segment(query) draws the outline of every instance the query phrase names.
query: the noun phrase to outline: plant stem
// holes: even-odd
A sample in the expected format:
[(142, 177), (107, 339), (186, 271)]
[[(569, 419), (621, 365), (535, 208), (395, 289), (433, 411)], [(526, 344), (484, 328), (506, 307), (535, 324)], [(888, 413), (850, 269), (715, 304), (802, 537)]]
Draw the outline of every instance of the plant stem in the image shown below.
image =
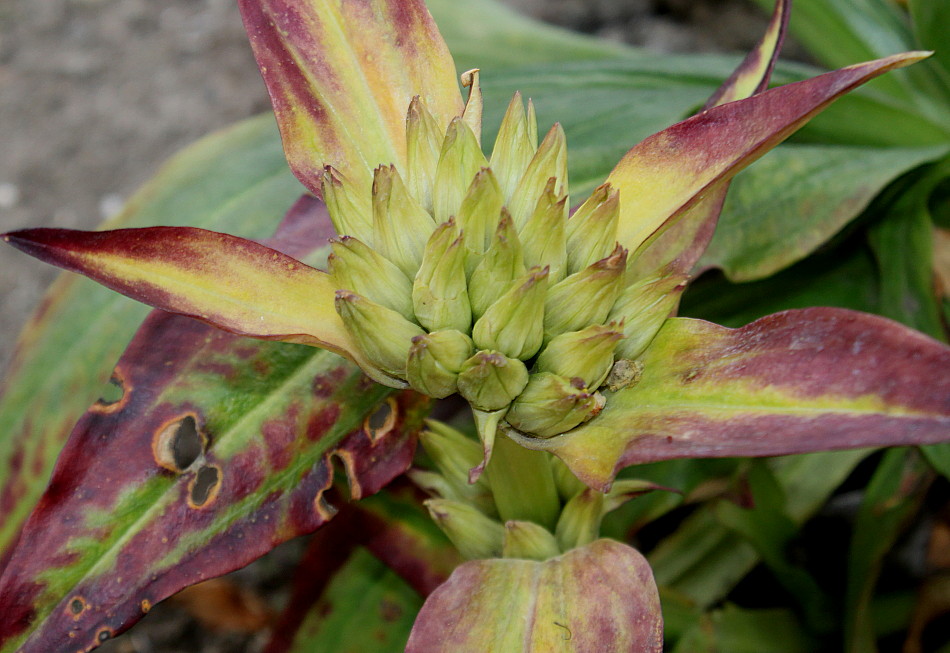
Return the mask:
[(547, 453), (529, 450), (515, 443), (503, 435), (496, 440), (491, 460), (486, 471), (498, 511), (502, 521), (515, 520), (535, 522), (553, 532), (560, 512), (560, 502)]

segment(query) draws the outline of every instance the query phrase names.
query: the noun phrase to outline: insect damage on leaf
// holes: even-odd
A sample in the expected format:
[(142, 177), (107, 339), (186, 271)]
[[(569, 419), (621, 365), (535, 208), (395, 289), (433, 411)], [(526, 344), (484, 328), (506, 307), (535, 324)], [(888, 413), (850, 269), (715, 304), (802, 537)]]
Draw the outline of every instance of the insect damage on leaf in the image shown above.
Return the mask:
[(367, 417), (364, 421), (363, 427), (373, 443), (380, 438), (391, 432), (397, 423), (399, 406), (394, 397), (389, 397), (379, 408)]
[(124, 408), (128, 401), (130, 393), (125, 376), (120, 368), (116, 367), (113, 372), (108, 384), (104, 390), (104, 394), (89, 410), (102, 414), (107, 414), (116, 412)]
[(207, 465), (201, 467), (190, 484), (189, 489), (189, 507), (196, 508), (200, 508), (213, 501), (217, 494), (217, 491), (220, 486), (221, 473), (218, 467), (211, 465)]
[(203, 455), (207, 441), (203, 432), (199, 430), (197, 423), (197, 416), (193, 412), (173, 418), (166, 422), (157, 430), (153, 440), (153, 451), (156, 462), (162, 467), (179, 474), (187, 470)]

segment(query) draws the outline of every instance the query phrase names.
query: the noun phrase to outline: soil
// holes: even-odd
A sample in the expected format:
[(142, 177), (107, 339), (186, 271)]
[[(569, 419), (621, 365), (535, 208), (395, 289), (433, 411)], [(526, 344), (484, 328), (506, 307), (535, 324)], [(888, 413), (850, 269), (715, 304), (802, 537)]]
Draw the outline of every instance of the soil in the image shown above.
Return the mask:
[[(4, 0), (0, 10), (0, 232), (28, 226), (91, 228), (117, 211), (125, 199), (171, 154), (208, 132), (270, 108), (232, 0)], [(710, 50), (740, 52), (753, 45), (765, 22), (760, 12), (744, 0), (507, 0), (520, 10), (563, 26), (664, 51)], [(155, 610), (140, 627), (101, 648), (105, 651), (228, 651), (261, 650), (261, 637), (195, 637), (195, 623), (173, 605)], [(56, 271), (6, 247), (0, 247), (0, 371), (6, 367), (17, 332)], [(253, 571), (275, 563), (265, 561), (242, 572), (260, 587), (267, 573)]]

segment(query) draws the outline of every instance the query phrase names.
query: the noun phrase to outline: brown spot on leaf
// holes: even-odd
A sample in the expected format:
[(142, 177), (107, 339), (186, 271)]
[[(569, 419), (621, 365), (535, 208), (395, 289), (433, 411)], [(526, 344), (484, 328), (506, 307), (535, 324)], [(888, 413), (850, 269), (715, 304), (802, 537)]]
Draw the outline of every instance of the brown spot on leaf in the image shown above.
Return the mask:
[(89, 605), (85, 598), (79, 595), (75, 596), (69, 601), (67, 610), (74, 620), (78, 620), (81, 616), (89, 607)]
[(150, 612), (152, 606), (151, 601), (147, 599), (143, 599), (140, 604), (141, 611), (144, 613)]
[(152, 446), (154, 458), (160, 466), (177, 473), (181, 473), (190, 467), (202, 454), (206, 445), (206, 437), (198, 427), (197, 416), (193, 413), (188, 413), (172, 419), (162, 424), (157, 431), (153, 439)]
[(393, 430), (397, 422), (399, 407), (395, 397), (390, 397), (365, 419), (363, 427), (373, 443)]
[(108, 640), (113, 636), (114, 632), (111, 628), (103, 628), (96, 632), (95, 639), (97, 643), (102, 643)]
[(217, 494), (220, 484), (221, 473), (218, 467), (211, 465), (207, 465), (201, 467), (196, 474), (189, 487), (189, 506), (193, 508), (200, 508), (213, 501)]

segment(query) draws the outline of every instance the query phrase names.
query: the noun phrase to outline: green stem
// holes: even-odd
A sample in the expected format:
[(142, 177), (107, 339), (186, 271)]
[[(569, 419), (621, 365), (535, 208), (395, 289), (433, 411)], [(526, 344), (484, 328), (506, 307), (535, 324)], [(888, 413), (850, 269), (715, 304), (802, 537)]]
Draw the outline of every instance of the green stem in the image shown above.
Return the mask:
[(502, 521), (515, 520), (534, 522), (554, 532), (560, 512), (560, 502), (547, 452), (532, 451), (517, 444), (503, 434), (499, 434), (486, 472), (498, 511)]

